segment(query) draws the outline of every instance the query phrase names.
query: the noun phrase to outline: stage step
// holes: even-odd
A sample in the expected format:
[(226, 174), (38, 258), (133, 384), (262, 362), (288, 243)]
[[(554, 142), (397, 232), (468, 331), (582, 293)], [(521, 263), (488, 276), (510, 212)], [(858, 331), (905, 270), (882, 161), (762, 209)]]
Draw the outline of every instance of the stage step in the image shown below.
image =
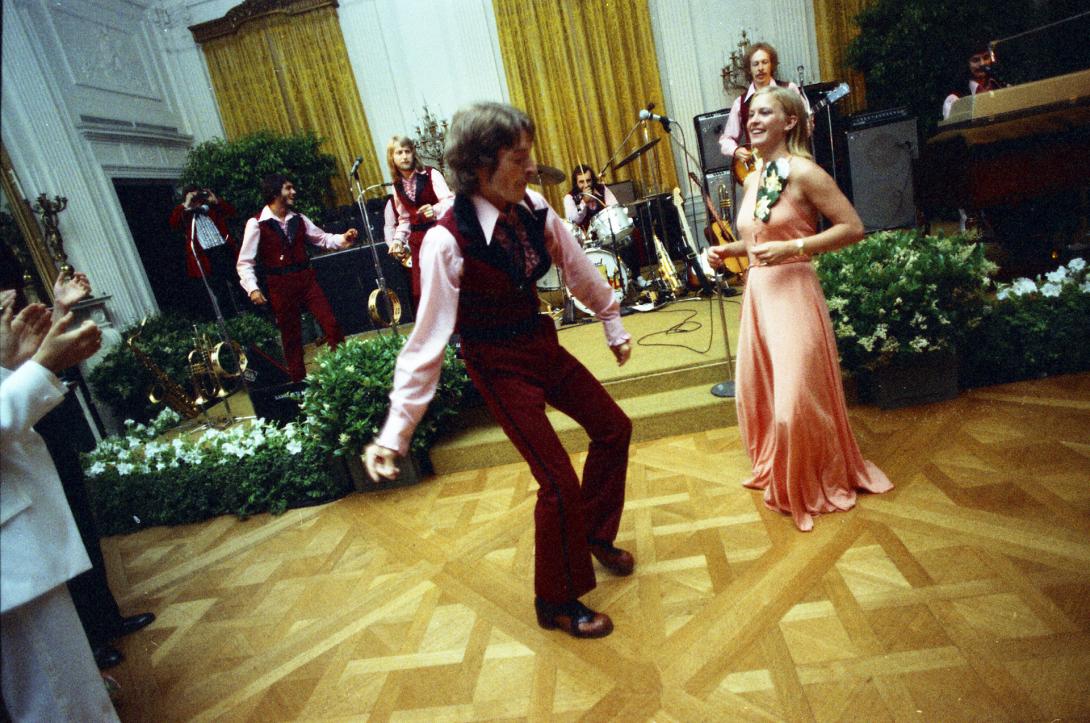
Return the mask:
[[(642, 441), (737, 424), (734, 400), (715, 397), (709, 391), (713, 384), (726, 378), (726, 364), (722, 363), (689, 369), (682, 373), (665, 373), (615, 381), (605, 385), (633, 422), (633, 441)], [(521, 457), (499, 426), (495, 424), (485, 407), (476, 407), (466, 411), (458, 421), (459, 431), (445, 437), (432, 447), (430, 454), (435, 473), (443, 474), (521, 461)], [(586, 451), (589, 441), (582, 429), (568, 416), (549, 407), (547, 413), (566, 449), (571, 453)], [(681, 387), (675, 386), (677, 378), (685, 378), (691, 384)], [(649, 394), (647, 389), (663, 389)]]

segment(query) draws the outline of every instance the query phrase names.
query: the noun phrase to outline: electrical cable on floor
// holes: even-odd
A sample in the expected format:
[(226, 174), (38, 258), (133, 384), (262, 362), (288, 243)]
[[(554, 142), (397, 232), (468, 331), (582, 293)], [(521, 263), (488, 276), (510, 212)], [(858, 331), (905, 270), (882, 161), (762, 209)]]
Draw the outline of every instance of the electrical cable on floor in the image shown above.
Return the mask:
[[(712, 311), (713, 305), (709, 299), (707, 305), (709, 316), (707, 327), (712, 330), (708, 337), (706, 349), (697, 349), (684, 343), (658, 342), (648, 342), (647, 340), (657, 336), (664, 335), (692, 334), (704, 328), (705, 324), (693, 320), (699, 312), (697, 309), (668, 309), (660, 308), (655, 310), (656, 313), (678, 313), (686, 315), (684, 319), (663, 330), (649, 333), (636, 340), (636, 346), (683, 348), (702, 355), (710, 351), (714, 334), (714, 325)], [(668, 303), (674, 304), (692, 300), (703, 300), (699, 298), (695, 299), (683, 299)], [(727, 303), (739, 303), (729, 299)]]

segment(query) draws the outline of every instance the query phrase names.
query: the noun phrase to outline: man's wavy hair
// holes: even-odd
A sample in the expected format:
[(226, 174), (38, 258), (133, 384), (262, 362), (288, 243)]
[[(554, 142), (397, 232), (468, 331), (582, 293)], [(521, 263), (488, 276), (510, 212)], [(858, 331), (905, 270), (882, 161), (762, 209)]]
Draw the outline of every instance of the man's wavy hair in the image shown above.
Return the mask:
[(413, 156), (414, 170), (419, 171), (424, 170), (424, 165), (419, 158), (414, 142), (406, 136), (395, 135), (389, 141), (386, 148), (386, 159), (391, 176), (391, 180), (396, 182), (400, 177), (399, 170), (394, 162), (394, 155), (395, 151), (402, 147), (407, 147), (411, 149)]
[(753, 78), (751, 68), (751, 63), (753, 56), (757, 51), (764, 50), (769, 56), (771, 63), (771, 74), (778, 84), (780, 82), (777, 76), (779, 64), (779, 59), (777, 51), (771, 44), (764, 42), (758, 42), (749, 46), (749, 47), (743, 58), (743, 68), (746, 79), (752, 84)]
[(500, 150), (516, 146), (524, 132), (533, 140), (535, 133), (534, 123), (522, 110), (506, 104), (491, 102), (480, 102), (460, 110), (454, 114), (447, 137), (447, 143), (444, 156), (446, 164), (451, 172), (449, 182), (455, 194), (470, 194), (479, 190), (478, 169), (485, 169), (490, 175), (498, 167)]

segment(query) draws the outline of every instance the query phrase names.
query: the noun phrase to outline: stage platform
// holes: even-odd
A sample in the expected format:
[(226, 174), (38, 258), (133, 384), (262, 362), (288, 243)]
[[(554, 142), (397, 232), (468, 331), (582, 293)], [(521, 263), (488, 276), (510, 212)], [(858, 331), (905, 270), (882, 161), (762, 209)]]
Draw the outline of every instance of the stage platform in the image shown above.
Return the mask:
[[(633, 352), (628, 364), (619, 368), (606, 343), (599, 321), (561, 327), (559, 334), (561, 344), (587, 366), (600, 380), (633, 421), (633, 441), (648, 440), (737, 424), (734, 400), (711, 395), (711, 386), (729, 378), (718, 300), (695, 297), (672, 302), (647, 312), (637, 312), (624, 317), (624, 324), (633, 340)], [(439, 440), (430, 452), (435, 472), (441, 474), (519, 461), (521, 457), (483, 406), (469, 407), (457, 422), (458, 430)], [(587, 450), (588, 438), (572, 419), (551, 408), (547, 411), (565, 446), (572, 454)], [(736, 346), (741, 294), (724, 300), (723, 304), (732, 353)]]

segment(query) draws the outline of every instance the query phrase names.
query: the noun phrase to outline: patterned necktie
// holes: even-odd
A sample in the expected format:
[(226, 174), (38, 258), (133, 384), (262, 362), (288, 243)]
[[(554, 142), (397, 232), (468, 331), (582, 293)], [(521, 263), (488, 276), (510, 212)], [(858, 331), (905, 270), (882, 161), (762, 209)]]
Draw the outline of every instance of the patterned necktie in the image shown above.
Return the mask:
[(524, 278), (530, 278), (539, 261), (539, 256), (532, 246), (527, 233), (518, 214), (517, 204), (512, 204), (506, 212), (501, 213), (494, 231), (494, 238), (506, 252), (516, 270), (521, 272)]

